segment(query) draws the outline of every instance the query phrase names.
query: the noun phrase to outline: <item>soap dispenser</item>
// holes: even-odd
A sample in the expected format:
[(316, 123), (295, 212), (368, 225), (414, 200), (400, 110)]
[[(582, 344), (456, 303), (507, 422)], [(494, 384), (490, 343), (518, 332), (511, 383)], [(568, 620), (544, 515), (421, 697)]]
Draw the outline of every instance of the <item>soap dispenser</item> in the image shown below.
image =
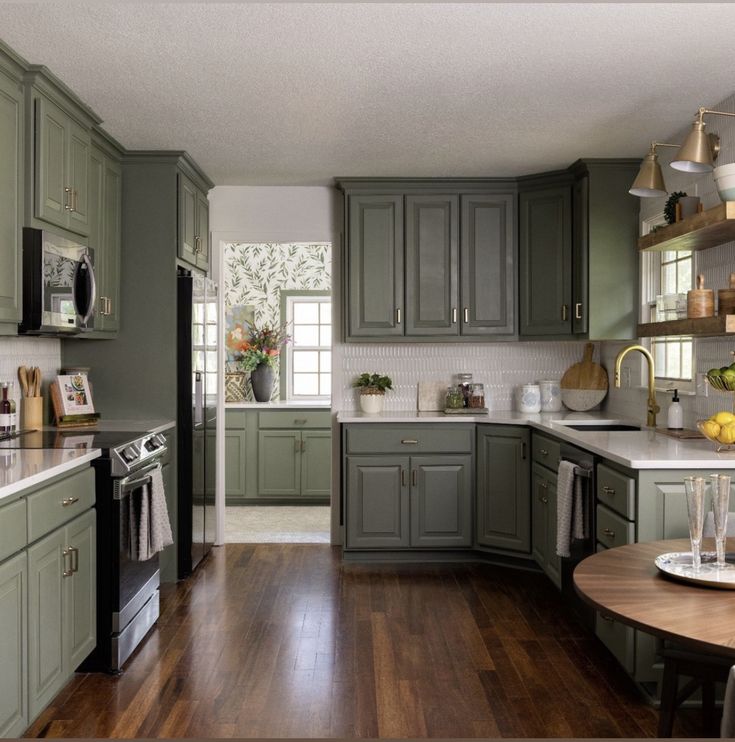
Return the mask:
[(667, 391), (673, 392), (673, 398), (671, 403), (668, 408), (667, 423), (667, 428), (670, 430), (679, 430), (683, 429), (683, 409), (680, 403), (677, 389), (668, 389)]

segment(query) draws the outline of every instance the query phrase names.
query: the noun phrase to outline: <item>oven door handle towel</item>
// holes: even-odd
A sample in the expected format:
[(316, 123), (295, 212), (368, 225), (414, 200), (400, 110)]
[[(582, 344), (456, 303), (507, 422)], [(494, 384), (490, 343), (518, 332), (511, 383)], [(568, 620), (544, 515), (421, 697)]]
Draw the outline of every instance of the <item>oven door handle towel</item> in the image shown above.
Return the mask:
[(571, 461), (561, 460), (559, 464), (557, 490), (557, 533), (556, 554), (561, 557), (571, 557), (571, 539), (580, 540), (585, 539), (583, 487), (582, 478), (576, 474), (577, 465)]
[(130, 540), (129, 557), (135, 561), (145, 561), (174, 542), (173, 541), (166, 500), (161, 468), (156, 466), (150, 473), (150, 480), (139, 487), (129, 498), (130, 516)]

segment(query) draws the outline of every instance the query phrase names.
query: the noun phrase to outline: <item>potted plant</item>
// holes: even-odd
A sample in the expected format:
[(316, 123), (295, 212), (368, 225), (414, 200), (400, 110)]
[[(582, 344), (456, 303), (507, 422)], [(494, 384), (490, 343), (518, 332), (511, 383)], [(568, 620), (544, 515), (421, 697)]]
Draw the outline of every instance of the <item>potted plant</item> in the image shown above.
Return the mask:
[(281, 349), (291, 338), (285, 333), (286, 325), (272, 328), (266, 324), (259, 328), (253, 323), (246, 322), (237, 325), (228, 333), (226, 343), (243, 371), (250, 374), (251, 388), (256, 402), (269, 402), (273, 392), (275, 369)]
[(373, 374), (363, 373), (356, 380), (353, 385), (360, 389), (360, 406), (362, 411), (368, 414), (377, 414), (383, 411), (385, 390), (392, 389), (392, 380), (387, 376), (374, 373)]

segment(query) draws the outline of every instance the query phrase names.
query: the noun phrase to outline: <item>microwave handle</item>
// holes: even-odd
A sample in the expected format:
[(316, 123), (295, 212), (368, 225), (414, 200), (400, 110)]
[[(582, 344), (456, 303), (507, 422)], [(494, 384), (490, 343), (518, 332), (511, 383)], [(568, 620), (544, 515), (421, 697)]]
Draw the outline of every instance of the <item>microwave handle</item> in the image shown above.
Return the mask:
[[(80, 308), (75, 306), (77, 313), (80, 317), (82, 325), (86, 326), (93, 314), (96, 301), (96, 295), (97, 291), (96, 282), (93, 265), (87, 253), (81, 256), (81, 263), (86, 267), (85, 278), (88, 283), (88, 302), (87, 306)], [(77, 271), (74, 280), (77, 280), (80, 271)]]

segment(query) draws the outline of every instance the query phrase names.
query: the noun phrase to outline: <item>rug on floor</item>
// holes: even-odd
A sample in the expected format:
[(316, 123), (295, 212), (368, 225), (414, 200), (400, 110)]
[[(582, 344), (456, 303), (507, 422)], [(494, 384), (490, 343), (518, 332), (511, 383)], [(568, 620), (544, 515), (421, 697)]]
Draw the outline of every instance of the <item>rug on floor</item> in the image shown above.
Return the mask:
[(330, 506), (288, 506), (248, 505), (246, 506), (227, 506), (225, 517), (225, 543), (330, 543)]

